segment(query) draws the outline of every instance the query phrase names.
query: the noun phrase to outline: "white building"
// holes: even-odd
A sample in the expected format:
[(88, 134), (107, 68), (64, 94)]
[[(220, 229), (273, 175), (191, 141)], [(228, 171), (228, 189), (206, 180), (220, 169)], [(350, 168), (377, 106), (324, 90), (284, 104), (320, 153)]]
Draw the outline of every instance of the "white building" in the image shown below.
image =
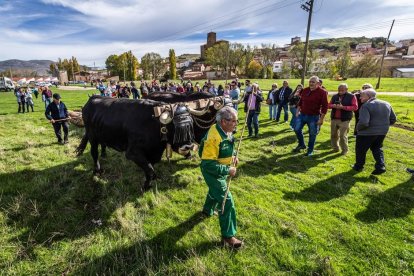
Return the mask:
[(277, 61), (273, 62), (273, 71), (274, 73), (278, 73), (282, 72), (282, 69), (283, 61)]
[(395, 78), (414, 78), (414, 68), (394, 68), (393, 71), (392, 76)]

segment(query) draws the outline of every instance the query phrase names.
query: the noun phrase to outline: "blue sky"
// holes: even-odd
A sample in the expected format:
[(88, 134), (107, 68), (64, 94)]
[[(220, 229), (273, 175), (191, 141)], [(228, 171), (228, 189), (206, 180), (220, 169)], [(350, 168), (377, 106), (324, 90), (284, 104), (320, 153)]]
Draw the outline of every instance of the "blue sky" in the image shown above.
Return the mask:
[[(90, 65), (103, 65), (107, 57), (112, 54), (118, 54), (130, 50), (139, 58), (147, 52), (156, 52), (164, 56), (168, 56), (168, 49), (175, 48), (176, 54), (189, 53), (199, 53), (201, 44), (205, 43), (207, 31), (217, 32), (217, 38), (250, 45), (272, 44), (283, 45), (290, 42), (290, 38), (295, 36), (306, 37), (307, 13), (299, 7), (305, 1), (293, 0), (242, 0), (238, 1), (222, 0), (178, 0), (174, 1), (166, 0), (0, 0), (0, 60), (13, 59), (51, 59), (77, 57), (81, 64)], [(391, 40), (414, 38), (414, 0), (361, 0), (334, 1), (330, 0), (315, 0), (310, 39), (350, 36), (387, 36), (392, 19), (397, 19), (391, 35)]]

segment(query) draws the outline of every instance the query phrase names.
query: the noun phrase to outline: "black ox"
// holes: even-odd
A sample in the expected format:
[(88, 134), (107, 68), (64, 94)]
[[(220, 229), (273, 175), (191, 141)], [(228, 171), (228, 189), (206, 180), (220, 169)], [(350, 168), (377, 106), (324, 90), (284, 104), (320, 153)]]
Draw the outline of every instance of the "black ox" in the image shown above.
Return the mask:
[[(91, 144), (91, 153), (94, 163), (94, 173), (101, 173), (101, 168), (98, 158), (98, 146), (101, 145), (101, 156), (105, 156), (107, 146), (119, 151), (125, 151), (126, 158), (136, 163), (145, 173), (144, 191), (151, 187), (151, 180), (156, 179), (153, 165), (161, 160), (162, 155), (168, 144), (177, 152), (188, 149), (195, 142), (199, 142), (213, 123), (217, 110), (224, 105), (224, 99), (215, 97), (217, 104), (207, 105), (203, 110), (196, 110), (186, 107), (183, 103), (201, 98), (214, 98), (211, 94), (207, 95), (202, 93), (188, 98), (169, 93), (165, 93), (153, 98), (158, 101), (148, 99), (140, 100), (116, 99), (98, 96), (91, 96), (82, 110), (82, 116), (85, 127), (85, 133), (77, 150), (78, 155), (82, 154), (88, 142)], [(159, 118), (155, 116), (154, 108), (169, 106), (169, 111), (165, 111)], [(162, 116), (168, 114), (172, 116)]]

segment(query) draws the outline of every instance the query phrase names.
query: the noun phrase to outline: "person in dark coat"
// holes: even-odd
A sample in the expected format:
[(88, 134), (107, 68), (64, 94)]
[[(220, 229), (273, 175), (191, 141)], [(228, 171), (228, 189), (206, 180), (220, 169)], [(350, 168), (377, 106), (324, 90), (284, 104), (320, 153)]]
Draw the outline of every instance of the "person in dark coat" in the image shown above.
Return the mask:
[(283, 108), (284, 112), (284, 122), (288, 122), (288, 113), (289, 115), (288, 108), (289, 96), (291, 95), (292, 91), (292, 90), (288, 85), (288, 81), (284, 80), (283, 82), (283, 86), (278, 90), (277, 91), (275, 95), (275, 99), (278, 106), (277, 108), (276, 121), (279, 122), (282, 108)]
[[(45, 114), (46, 118), (52, 123), (54, 130), (56, 136), (59, 144), (64, 144), (68, 143), (68, 122), (67, 120), (71, 118), (68, 114), (68, 111), (65, 104), (61, 100), (61, 96), (57, 93), (53, 95), (53, 102), (48, 105), (46, 109)], [(61, 135), (61, 128), (63, 129), (64, 135), (63, 141)]]

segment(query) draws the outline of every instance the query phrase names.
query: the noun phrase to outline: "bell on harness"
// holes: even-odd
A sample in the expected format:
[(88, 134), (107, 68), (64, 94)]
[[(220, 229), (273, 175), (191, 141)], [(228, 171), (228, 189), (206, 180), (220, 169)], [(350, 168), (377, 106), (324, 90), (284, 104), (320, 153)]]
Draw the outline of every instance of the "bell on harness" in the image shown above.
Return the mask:
[(180, 143), (188, 142), (192, 142), (194, 140), (193, 121), (193, 120), (186, 106), (184, 105), (178, 105), (175, 111), (173, 119), (173, 123), (175, 127), (175, 131), (174, 135), (173, 144)]

